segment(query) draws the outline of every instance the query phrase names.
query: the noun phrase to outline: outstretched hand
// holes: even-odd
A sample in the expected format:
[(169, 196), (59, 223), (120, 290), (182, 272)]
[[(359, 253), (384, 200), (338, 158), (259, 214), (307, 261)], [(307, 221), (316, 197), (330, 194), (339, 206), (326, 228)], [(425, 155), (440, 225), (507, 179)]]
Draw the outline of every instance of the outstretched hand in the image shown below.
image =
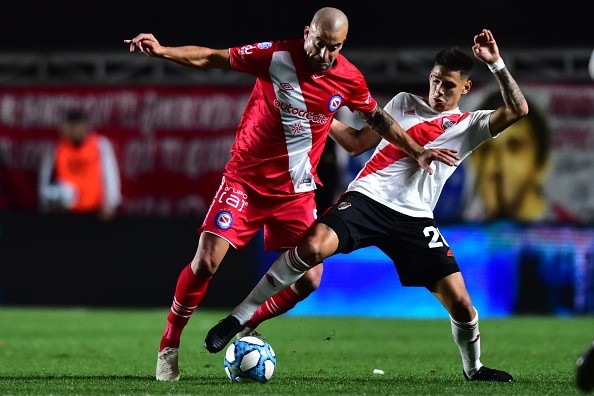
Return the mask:
[(142, 33), (131, 39), (125, 39), (124, 43), (129, 45), (130, 52), (139, 51), (149, 56), (157, 56), (161, 53), (163, 48), (153, 34), (147, 33)]
[(500, 57), (499, 50), (497, 44), (491, 31), (487, 29), (483, 29), (481, 33), (474, 36), (474, 44), (472, 50), (474, 56), (485, 63), (489, 64), (497, 61)]
[(444, 148), (432, 148), (430, 149), (425, 149), (417, 158), (419, 165), (424, 169), (431, 175), (433, 174), (433, 170), (431, 167), (431, 163), (435, 160), (446, 164), (450, 166), (457, 166), (457, 161), (461, 160), (457, 154), (457, 150)]

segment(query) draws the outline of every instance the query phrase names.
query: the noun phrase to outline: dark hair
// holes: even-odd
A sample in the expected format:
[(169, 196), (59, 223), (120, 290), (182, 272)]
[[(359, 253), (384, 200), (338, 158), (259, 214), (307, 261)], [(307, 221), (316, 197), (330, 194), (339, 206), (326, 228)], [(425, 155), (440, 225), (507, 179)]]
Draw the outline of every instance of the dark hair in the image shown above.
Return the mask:
[(79, 109), (69, 109), (65, 112), (65, 116), (64, 118), (66, 122), (86, 122), (88, 121), (88, 117), (86, 113), (83, 110)]
[(453, 71), (458, 71), (462, 76), (469, 77), (474, 64), (473, 58), (456, 46), (450, 46), (438, 52), (435, 57), (434, 66), (439, 65)]

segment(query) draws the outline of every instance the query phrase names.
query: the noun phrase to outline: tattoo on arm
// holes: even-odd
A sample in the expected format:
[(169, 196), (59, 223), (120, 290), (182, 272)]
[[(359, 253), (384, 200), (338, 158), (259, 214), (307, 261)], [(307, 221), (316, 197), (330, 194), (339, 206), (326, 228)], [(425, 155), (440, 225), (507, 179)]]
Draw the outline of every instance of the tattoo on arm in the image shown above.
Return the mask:
[(505, 106), (512, 108), (520, 108), (525, 101), (525, 98), (518, 85), (511, 75), (507, 68), (503, 68), (501, 72), (497, 74), (497, 79)]
[(368, 125), (372, 127), (373, 130), (381, 136), (383, 136), (390, 128), (394, 121), (393, 121), (392, 117), (387, 114), (382, 108), (378, 106), (371, 113), (365, 114), (363, 116)]

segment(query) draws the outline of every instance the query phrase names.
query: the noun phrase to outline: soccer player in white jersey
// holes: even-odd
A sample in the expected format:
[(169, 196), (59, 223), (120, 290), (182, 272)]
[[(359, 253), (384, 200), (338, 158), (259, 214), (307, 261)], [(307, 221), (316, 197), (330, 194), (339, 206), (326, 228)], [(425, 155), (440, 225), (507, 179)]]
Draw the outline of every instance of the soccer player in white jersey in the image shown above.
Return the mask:
[[(444, 185), (456, 168), (435, 162), (433, 174), (421, 167), (402, 150), (382, 139), (371, 157), (336, 204), (327, 210), (297, 247), (282, 254), (273, 264), (246, 299), (208, 333), (206, 339), (207, 348), (221, 350), (237, 333), (256, 326), (257, 322), (250, 322), (254, 313), (270, 297), (301, 277), (303, 273), (334, 254), (345, 253), (372, 245), (379, 247), (394, 263), (403, 286), (416, 286), (425, 287), (436, 296), (450, 314), (453, 338), (459, 348), (463, 365), (463, 375), (467, 380), (507, 382), (512, 380), (512, 376), (505, 372), (483, 366), (480, 359), (479, 316), (472, 303), (453, 252), (439, 231), (433, 216), (433, 210)], [(420, 144), (426, 147), (450, 147), (456, 150), (462, 161), (484, 141), (495, 136), (528, 114), (528, 106), (523, 94), (501, 58), (498, 47), (491, 31), (484, 29), (474, 39), (472, 50), (475, 56), (489, 67), (499, 85), (504, 105), (494, 110), (461, 111), (458, 106), (460, 98), (471, 89), (470, 73), (474, 58), (456, 47), (446, 48), (437, 54), (429, 76), (429, 96), (425, 98), (408, 93), (398, 93), (384, 108)]]
[[(361, 72), (340, 53), (347, 36), (349, 19), (337, 8), (325, 7), (317, 11), (299, 39), (265, 42), (224, 49), (215, 49), (192, 45), (176, 47), (163, 47), (151, 33), (142, 33), (132, 39), (123, 40), (130, 49), (196, 69), (219, 68), (248, 73), (256, 77), (256, 82), (237, 129), (230, 160), (226, 165), (219, 189), (199, 230), (200, 236), (195, 256), (179, 275), (165, 330), (159, 345), (156, 373), (157, 380), (174, 381), (179, 379), (178, 355), (182, 331), (205, 295), (210, 281), (230, 247), (241, 249), (263, 228), (265, 249), (281, 251), (295, 247), (316, 218), (314, 191), (320, 182), (316, 170), (336, 112), (341, 106), (347, 106), (353, 111), (360, 112), (375, 133), (350, 133), (344, 128), (334, 129), (333, 134), (343, 134), (341, 141), (352, 143), (347, 148), (350, 152), (360, 145), (369, 148), (367, 140), (376, 133), (400, 147), (424, 169), (432, 171), (431, 165), (434, 159), (453, 166), (459, 158), (453, 149), (426, 149), (414, 141), (377, 103), (371, 95)], [(321, 267), (308, 272), (296, 285), (281, 292), (282, 307), (270, 315), (277, 315), (289, 309), (316, 289), (321, 275)]]

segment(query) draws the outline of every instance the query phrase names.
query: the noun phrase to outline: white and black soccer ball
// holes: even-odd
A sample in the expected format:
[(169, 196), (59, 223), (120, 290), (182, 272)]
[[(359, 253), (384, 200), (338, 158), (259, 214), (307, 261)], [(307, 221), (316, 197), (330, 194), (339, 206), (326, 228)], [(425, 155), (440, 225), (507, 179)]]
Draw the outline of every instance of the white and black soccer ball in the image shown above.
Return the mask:
[(224, 359), (224, 369), (229, 379), (234, 383), (250, 380), (262, 383), (266, 383), (272, 376), (275, 370), (276, 364), (276, 357), (273, 349), (267, 341), (253, 336), (247, 336), (236, 340), (231, 344), (227, 348)]

